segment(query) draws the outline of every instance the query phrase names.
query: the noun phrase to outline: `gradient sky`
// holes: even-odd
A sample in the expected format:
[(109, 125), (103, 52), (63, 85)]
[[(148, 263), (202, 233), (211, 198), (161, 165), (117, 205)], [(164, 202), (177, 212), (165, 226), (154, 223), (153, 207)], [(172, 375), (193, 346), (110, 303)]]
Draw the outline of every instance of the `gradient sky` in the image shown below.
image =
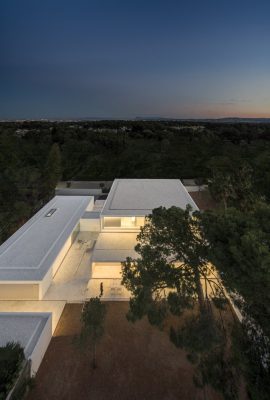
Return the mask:
[(111, 0), (2, 0), (0, 10), (0, 118), (69, 118), (92, 117), (127, 118), (139, 116), (156, 116), (184, 118), (237, 116), (248, 117), (270, 117), (270, 0), (195, 0), (191, 1)]

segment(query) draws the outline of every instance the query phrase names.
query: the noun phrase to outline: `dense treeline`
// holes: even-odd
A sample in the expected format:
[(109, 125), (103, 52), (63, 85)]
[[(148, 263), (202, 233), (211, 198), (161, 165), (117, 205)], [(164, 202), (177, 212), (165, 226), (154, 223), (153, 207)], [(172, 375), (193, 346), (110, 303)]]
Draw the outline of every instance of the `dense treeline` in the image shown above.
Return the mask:
[(215, 176), (215, 183), (223, 179), (225, 174), (244, 165), (249, 167), (252, 172), (252, 184), (255, 192), (270, 198), (270, 124), (227, 124), (182, 122), (172, 121), (124, 121), (72, 122), (24, 121), (26, 122), (1, 122), (0, 127), (0, 206), (1, 240), (5, 238), (23, 222), (52, 195), (54, 186), (60, 177), (66, 180), (112, 180), (117, 177), (142, 178), (198, 178), (206, 180)]
[[(267, 400), (270, 381), (270, 325), (269, 321), (270, 299), (270, 207), (270, 124), (225, 124), (182, 122), (101, 121), (97, 122), (7, 122), (0, 125), (0, 242), (6, 238), (24, 222), (53, 195), (55, 186), (59, 179), (70, 180), (112, 180), (116, 178), (196, 178), (199, 184), (207, 182), (212, 195), (219, 205), (218, 209), (198, 214), (201, 234), (207, 245), (203, 252), (204, 259), (212, 262), (216, 267), (223, 285), (234, 298), (244, 317), (243, 323), (230, 336), (232, 359), (224, 361), (220, 354), (213, 353), (214, 359), (202, 358), (204, 375), (201, 384), (211, 384), (228, 399), (238, 399), (230, 370), (239, 371), (245, 377), (248, 395), (251, 400)], [(153, 323), (159, 322), (165, 308), (151, 309), (149, 314)], [(186, 296), (173, 299), (171, 306), (178, 308), (189, 305)], [(181, 245), (190, 239), (187, 233), (173, 242)], [(173, 332), (175, 345), (186, 338)], [(187, 242), (186, 249), (193, 249), (190, 262), (195, 260), (194, 255), (196, 251)], [(152, 278), (156, 279), (160, 271), (159, 267)], [(208, 333), (203, 324), (200, 328), (204, 334)], [(142, 308), (137, 306), (136, 310), (141, 316)], [(168, 215), (162, 221), (168, 225)], [(176, 231), (168, 240), (177, 237)], [(176, 223), (176, 230), (184, 225)], [(147, 291), (150, 282), (147, 278)], [(166, 240), (163, 234), (162, 243)], [(130, 267), (126, 270), (130, 275)]]

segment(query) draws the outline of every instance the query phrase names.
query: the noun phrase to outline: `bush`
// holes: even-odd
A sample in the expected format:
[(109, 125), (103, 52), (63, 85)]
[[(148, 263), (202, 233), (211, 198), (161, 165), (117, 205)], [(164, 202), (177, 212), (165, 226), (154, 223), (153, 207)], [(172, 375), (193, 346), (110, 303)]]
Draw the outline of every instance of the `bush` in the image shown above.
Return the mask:
[(155, 325), (161, 328), (163, 327), (163, 323), (165, 318), (166, 318), (168, 311), (167, 305), (165, 300), (160, 300), (162, 301), (158, 301), (152, 302), (152, 303), (149, 308), (147, 313), (148, 319), (151, 325)]
[(11, 389), (15, 381), (18, 376), (23, 362), (25, 358), (23, 349), (19, 343), (10, 342), (5, 346), (0, 348), (0, 400), (5, 399), (7, 394)]

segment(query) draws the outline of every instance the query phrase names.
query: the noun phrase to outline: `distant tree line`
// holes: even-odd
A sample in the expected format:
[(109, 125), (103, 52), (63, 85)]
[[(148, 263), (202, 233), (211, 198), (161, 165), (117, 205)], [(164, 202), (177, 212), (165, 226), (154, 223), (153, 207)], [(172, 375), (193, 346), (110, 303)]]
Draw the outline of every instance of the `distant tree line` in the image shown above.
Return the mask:
[[(270, 124), (228, 124), (169, 121), (90, 121), (73, 122), (25, 121), (23, 122), (0, 122), (0, 240), (4, 240), (24, 222), (53, 195), (53, 189), (60, 178), (67, 180), (112, 180), (117, 177), (126, 178), (198, 178), (201, 182), (210, 180), (210, 184), (214, 197), (228, 206), (232, 204), (241, 193), (235, 194), (236, 183), (242, 182), (243, 175), (245, 184), (251, 184), (253, 192), (270, 200)], [(245, 188), (241, 187), (241, 191), (245, 198)]]

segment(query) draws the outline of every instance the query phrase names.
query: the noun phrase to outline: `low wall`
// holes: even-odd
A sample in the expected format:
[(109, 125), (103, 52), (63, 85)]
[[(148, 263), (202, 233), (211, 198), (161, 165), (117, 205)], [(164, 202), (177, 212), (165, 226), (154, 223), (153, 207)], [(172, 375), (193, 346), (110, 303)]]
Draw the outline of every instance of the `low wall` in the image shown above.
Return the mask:
[(55, 191), (55, 195), (74, 196), (98, 196), (102, 194), (102, 189), (92, 189), (94, 188), (87, 189), (83, 189), (65, 188), (56, 188)]
[(52, 335), (52, 315), (51, 312), (44, 327), (40, 336), (32, 353), (29, 358), (31, 359), (31, 376), (34, 376), (38, 370), (46, 351), (49, 345)]

